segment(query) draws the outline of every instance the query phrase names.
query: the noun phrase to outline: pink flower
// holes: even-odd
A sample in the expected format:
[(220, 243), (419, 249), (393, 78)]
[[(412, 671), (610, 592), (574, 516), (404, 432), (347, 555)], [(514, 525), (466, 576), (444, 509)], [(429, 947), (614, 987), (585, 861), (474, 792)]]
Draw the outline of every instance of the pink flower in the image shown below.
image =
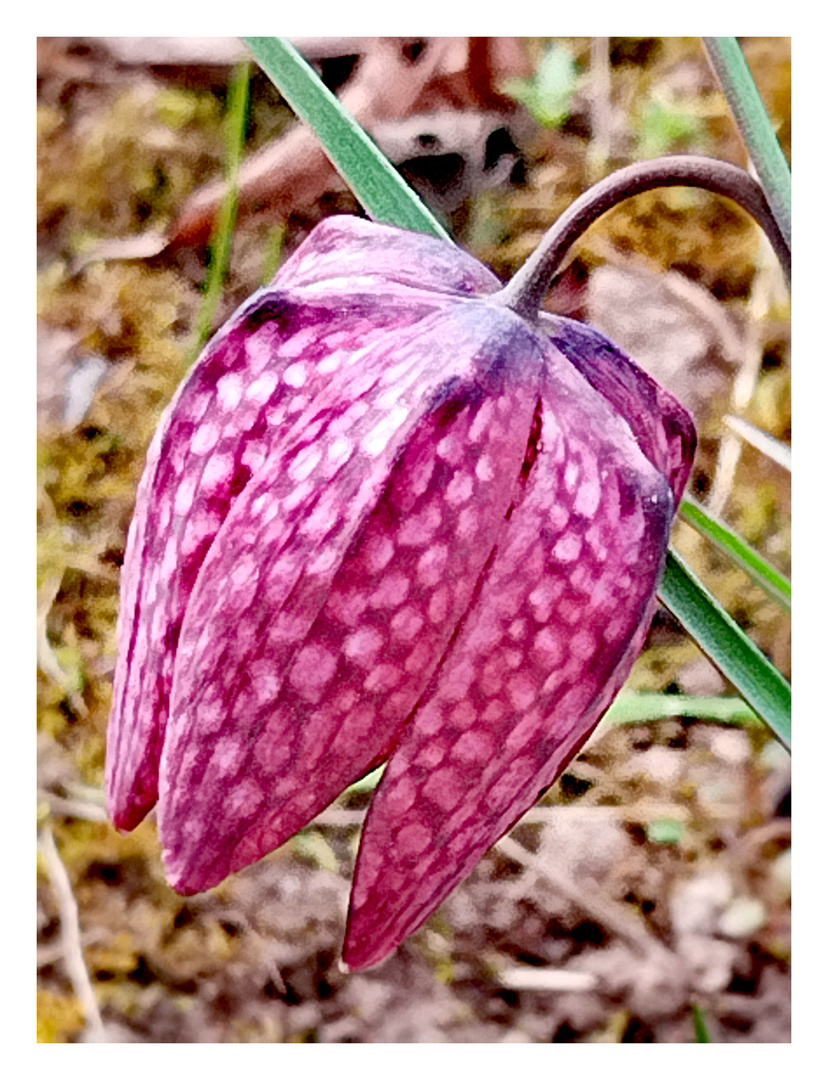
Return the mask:
[(545, 314), (534, 326), (498, 302), (499, 281), (477, 261), (444, 241), (342, 216), (321, 223), (272, 281), (249, 300), (213, 339), (171, 404), (150, 449), (127, 546), (107, 776), (110, 814), (118, 828), (133, 829), (156, 803), (169, 882), (183, 894), (208, 888), (284, 843), (362, 774), (389, 759), (366, 820), (355, 874), (344, 959), (354, 969), (377, 963), (417, 927), (558, 775), (589, 735), (630, 672), (650, 625), (674, 512), (691, 467), (695, 436), (691, 417), (672, 397), (595, 330)]

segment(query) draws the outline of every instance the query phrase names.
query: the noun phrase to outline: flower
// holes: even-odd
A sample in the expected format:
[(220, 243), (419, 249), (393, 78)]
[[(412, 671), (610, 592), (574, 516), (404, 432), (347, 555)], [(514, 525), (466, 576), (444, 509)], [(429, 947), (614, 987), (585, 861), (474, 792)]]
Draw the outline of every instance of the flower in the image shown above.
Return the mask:
[(649, 628), (675, 510), (691, 466), (695, 437), (691, 418), (678, 402), (594, 329), (546, 314), (533, 325), (498, 301), (499, 281), (473, 258), (444, 241), (347, 216), (323, 220), (267, 286), (251, 297), (212, 340), (168, 409), (149, 451), (124, 561), (118, 659), (108, 739), (107, 780), (110, 815), (120, 829), (133, 829), (155, 804), (168, 879), (183, 894), (206, 889), (279, 846), (364, 773), (389, 759), (366, 820), (354, 880), (344, 959), (353, 969), (377, 963), (414, 930), (557, 776), (587, 738), (629, 673)]

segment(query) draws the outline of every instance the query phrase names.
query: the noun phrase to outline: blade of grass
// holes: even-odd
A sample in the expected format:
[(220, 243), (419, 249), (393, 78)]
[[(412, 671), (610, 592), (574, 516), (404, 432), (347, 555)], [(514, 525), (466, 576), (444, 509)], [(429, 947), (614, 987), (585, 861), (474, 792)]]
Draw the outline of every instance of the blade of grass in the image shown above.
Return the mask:
[[(619, 725), (650, 722), (676, 716), (688, 716), (736, 726), (762, 724), (760, 717), (738, 696), (711, 697), (653, 692), (628, 692), (620, 695), (611, 706), (603, 718), (602, 724)], [(342, 798), (355, 794), (374, 791), (385, 769), (383, 764), (349, 786), (343, 794)]]
[(227, 187), (210, 244), (208, 273), (203, 298), (187, 360), (188, 368), (197, 357), (211, 333), (214, 316), (228, 270), (239, 196), (239, 174), (244, 144), (249, 91), (250, 63), (246, 61), (236, 67), (229, 86), (227, 114), (225, 124), (225, 159), (224, 168)]
[(727, 425), (747, 442), (790, 473), (792, 465), (791, 447), (775, 438), (741, 417), (728, 415), (724, 418)]
[[(338, 170), (374, 219), (450, 238), (376, 146), (286, 41), (272, 38), (245, 39), (270, 78), (299, 115), (313, 127)], [(675, 554), (670, 551), (661, 594), (663, 600), (725, 676), (765, 720), (783, 744), (790, 746), (790, 687), (782, 676), (702, 586), (696, 581)], [(360, 180), (363, 168), (371, 181)]]
[(678, 619), (690, 635), (753, 709), (759, 714), (786, 749), (790, 750), (791, 732), (791, 687), (778, 670), (720, 606), (678, 555), (670, 550), (659, 595), (662, 601)]
[(735, 37), (704, 37), (703, 41), (709, 57), (722, 86), (780, 229), (791, 245), (791, 174), (790, 169), (738, 41)]
[(701, 1006), (694, 1002), (691, 1006), (693, 1018), (695, 1037), (696, 1043), (712, 1043), (713, 1041), (710, 1035), (705, 1012)]
[(287, 226), (283, 221), (272, 227), (269, 233), (261, 271), (260, 282), (262, 286), (267, 285), (271, 280), (278, 269), (281, 262), (284, 244), (287, 234)]
[(376, 787), (384, 772), (386, 767), (385, 762), (378, 767), (367, 774), (348, 787), (342, 796), (373, 791)]
[(374, 220), (434, 235), (446, 240), (450, 237), (361, 127), (344, 108), (290, 43), (281, 38), (250, 37), (244, 39), (258, 61), (297, 115), (314, 129), (330, 159)]
[(790, 614), (791, 608), (791, 585), (787, 578), (769, 564), (752, 548), (716, 517), (710, 514), (698, 503), (690, 497), (685, 497), (680, 506), (680, 512), (682, 516), (736, 562), (769, 596)]
[(676, 716), (686, 716), (739, 726), (747, 724), (762, 724), (760, 717), (739, 696), (698, 696), (652, 692), (626, 692), (617, 698), (605, 715), (603, 723), (617, 725), (636, 723), (645, 723)]

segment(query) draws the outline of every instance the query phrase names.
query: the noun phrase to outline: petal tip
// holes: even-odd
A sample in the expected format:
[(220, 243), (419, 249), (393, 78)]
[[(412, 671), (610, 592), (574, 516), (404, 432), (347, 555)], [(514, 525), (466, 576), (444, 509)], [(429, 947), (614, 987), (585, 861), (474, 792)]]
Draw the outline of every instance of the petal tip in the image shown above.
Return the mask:
[(180, 869), (171, 864), (170, 857), (166, 851), (162, 854), (165, 870), (165, 875), (171, 888), (181, 896), (190, 896), (203, 891), (210, 886), (199, 880), (198, 876), (187, 869)]
[(128, 833), (134, 830), (146, 817), (154, 805), (155, 799), (149, 800), (134, 796), (131, 792), (124, 793), (120, 788), (110, 781), (107, 792), (107, 812), (112, 823), (117, 830), (122, 833)]
[(346, 974), (376, 967), (386, 961), (396, 950), (400, 944), (409, 934), (401, 935), (392, 939), (379, 940), (370, 932), (370, 928), (363, 926), (355, 933), (354, 916), (352, 912), (349, 918), (340, 964)]

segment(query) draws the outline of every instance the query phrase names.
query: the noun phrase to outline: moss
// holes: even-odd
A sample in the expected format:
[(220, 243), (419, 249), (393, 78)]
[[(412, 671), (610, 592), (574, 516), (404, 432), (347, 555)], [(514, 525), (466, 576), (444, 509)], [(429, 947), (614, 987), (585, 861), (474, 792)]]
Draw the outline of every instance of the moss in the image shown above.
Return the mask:
[(79, 1001), (72, 995), (56, 993), (38, 988), (37, 997), (37, 1043), (63, 1043), (75, 1041), (84, 1028), (85, 1022), (84, 1011)]
[[(148, 227), (161, 227), (170, 220), (182, 199), (209, 174), (219, 172), (222, 149), (221, 105), (213, 95), (175, 91), (176, 110), (171, 107), (170, 91), (159, 91), (145, 85), (114, 90), (108, 107), (83, 116), (59, 115), (55, 109), (43, 108), (38, 113), (38, 226), (59, 223), (60, 237), (67, 249), (77, 251), (82, 234), (117, 237)], [(174, 112), (183, 121), (174, 131), (169, 123)]]

